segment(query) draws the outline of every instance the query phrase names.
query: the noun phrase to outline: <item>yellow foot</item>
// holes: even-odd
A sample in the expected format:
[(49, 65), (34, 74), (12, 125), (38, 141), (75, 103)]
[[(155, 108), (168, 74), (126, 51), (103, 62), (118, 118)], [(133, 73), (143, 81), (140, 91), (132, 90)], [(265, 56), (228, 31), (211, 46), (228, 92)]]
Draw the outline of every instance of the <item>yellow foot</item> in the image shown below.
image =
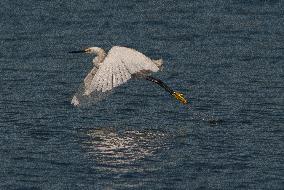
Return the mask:
[(173, 96), (182, 103), (185, 104), (189, 103), (188, 102), (185, 98), (183, 94), (178, 92), (173, 92), (172, 95)]

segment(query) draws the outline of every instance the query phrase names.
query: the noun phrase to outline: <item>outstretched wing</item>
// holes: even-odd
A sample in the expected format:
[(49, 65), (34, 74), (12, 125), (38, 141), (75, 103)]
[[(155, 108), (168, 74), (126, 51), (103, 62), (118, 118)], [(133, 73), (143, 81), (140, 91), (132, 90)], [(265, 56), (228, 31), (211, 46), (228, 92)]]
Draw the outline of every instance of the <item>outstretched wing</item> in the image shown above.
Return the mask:
[(103, 63), (100, 66), (98, 70), (92, 80), (89, 93), (93, 92), (94, 90), (99, 91), (105, 92), (126, 82), (130, 79), (133, 74), (144, 72), (157, 72), (159, 69), (154, 62), (143, 54), (135, 50), (128, 48), (123, 47), (115, 46), (109, 52)]

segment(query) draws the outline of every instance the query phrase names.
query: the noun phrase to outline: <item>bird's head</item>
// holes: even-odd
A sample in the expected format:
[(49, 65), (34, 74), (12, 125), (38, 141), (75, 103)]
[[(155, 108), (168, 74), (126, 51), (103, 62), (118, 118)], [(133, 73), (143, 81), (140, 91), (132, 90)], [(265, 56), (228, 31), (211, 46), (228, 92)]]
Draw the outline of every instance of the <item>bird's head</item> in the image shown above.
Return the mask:
[(87, 48), (83, 51), (86, 53), (92, 54), (93, 53), (98, 53), (99, 52), (101, 48), (95, 47), (91, 47)]
[(103, 49), (96, 47), (90, 47), (83, 50), (71, 51), (68, 53), (83, 53), (94, 54), (98, 54), (98, 52), (99, 52)]

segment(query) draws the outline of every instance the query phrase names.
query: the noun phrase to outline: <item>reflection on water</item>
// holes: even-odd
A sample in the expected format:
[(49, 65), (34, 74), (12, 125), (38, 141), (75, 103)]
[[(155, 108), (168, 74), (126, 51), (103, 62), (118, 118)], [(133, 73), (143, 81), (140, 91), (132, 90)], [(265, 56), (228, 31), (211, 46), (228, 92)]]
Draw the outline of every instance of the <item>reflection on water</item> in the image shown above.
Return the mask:
[(110, 128), (100, 128), (98, 129), (94, 129), (87, 131), (88, 138), (83, 144), (84, 148), (87, 152), (88, 156), (96, 160), (100, 166), (106, 169), (116, 170), (128, 169), (122, 166), (124, 166), (135, 163), (135, 161), (148, 157), (154, 156), (157, 151), (162, 148), (167, 148), (166, 140), (168, 136), (161, 132), (151, 131), (145, 131), (141, 132), (133, 130), (129, 130), (121, 132), (115, 130)]

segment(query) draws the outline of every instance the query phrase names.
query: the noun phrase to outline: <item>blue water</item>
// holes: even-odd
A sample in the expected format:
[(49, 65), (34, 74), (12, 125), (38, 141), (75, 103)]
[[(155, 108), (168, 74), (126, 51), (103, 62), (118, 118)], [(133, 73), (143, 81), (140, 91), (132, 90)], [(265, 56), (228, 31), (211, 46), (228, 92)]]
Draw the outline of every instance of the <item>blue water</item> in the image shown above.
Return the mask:
[[(280, 0), (243, 0), (149, 1), (143, 0), (121, 1), (86, 1), (0, 0), (0, 74), (1, 78), (0, 105), (0, 189), (192, 189), (284, 189), (284, 113), (283, 78), (284, 48), (284, 3)], [(164, 58), (164, 71), (153, 74), (173, 88), (186, 94), (189, 101), (189, 106), (182, 105), (157, 86), (148, 81), (133, 80), (117, 89), (106, 99), (93, 106), (78, 110), (69, 104), (71, 99), (91, 67), (91, 56), (70, 54), (66, 52), (92, 46), (98, 46), (108, 50), (115, 45), (119, 45), (134, 48), (155, 59)]]

